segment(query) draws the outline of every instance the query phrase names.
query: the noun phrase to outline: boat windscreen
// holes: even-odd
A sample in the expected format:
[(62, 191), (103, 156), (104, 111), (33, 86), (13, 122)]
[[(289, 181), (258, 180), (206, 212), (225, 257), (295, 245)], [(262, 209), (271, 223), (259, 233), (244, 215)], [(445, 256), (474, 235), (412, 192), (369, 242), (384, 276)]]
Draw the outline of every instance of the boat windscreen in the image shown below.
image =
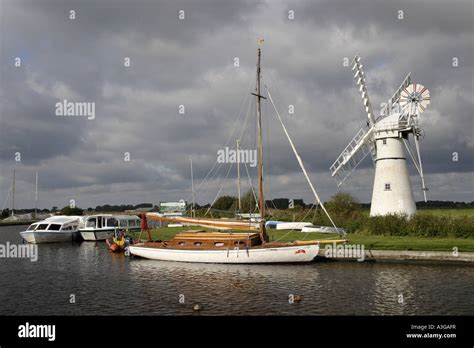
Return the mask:
[(59, 224), (50, 224), (50, 227), (49, 225), (48, 230), (52, 230), (59, 231), (61, 229), (61, 225)]
[(35, 228), (39, 225), (37, 224), (33, 224), (29, 226), (27, 230), (32, 230), (37, 229)]
[(46, 230), (48, 226), (48, 224), (39, 224), (37, 228), (37, 230)]

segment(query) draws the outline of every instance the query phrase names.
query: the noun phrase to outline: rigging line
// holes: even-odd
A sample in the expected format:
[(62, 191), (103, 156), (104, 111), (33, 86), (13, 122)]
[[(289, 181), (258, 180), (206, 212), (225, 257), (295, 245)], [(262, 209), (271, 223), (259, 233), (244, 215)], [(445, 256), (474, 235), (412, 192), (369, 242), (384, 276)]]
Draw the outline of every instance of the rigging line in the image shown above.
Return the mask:
[[(250, 95), (251, 85), (252, 87), (253, 78), (251, 78), (247, 89), (247, 93), (246, 93), (242, 104), (231, 132), (230, 131), (229, 137), (228, 137), (224, 147), (228, 146), (239, 120), (240, 120), (241, 115), (245, 105), (246, 105)], [(203, 180), (197, 186), (194, 191), (197, 192), (205, 181), (206, 181), (209, 175), (212, 171), (218, 162), (217, 161), (217, 157), (213, 165)]]
[[(215, 202), (222, 191), (224, 184), (225, 186), (225, 181), (228, 177), (230, 173), (233, 163), (232, 163), (228, 170), (221, 186), (216, 197), (213, 201), (205, 215), (207, 215), (210, 210), (211, 210), (212, 206)], [(247, 126), (247, 122), (251, 113), (250, 112), (251, 106), (254, 104), (251, 102), (246, 104), (248, 104), (247, 114), (245, 118), (244, 125), (242, 129), (240, 140), (242, 138), (245, 130)], [(247, 172), (247, 174), (254, 198), (256, 201), (256, 197), (254, 189), (253, 191), (253, 186), (248, 170), (247, 165), (245, 162), (243, 163)], [(211, 178), (212, 179), (215, 177), (219, 169), (222, 167), (223, 163), (221, 163), (221, 165)], [(228, 143), (227, 141), (226, 146)]]
[[(317, 210), (317, 202), (314, 202), (311, 206), (307, 214), (307, 216), (308, 216), (312, 209), (315, 208), (314, 211), (312, 222), (313, 226), (314, 224), (314, 220)], [(301, 239), (303, 240), (307, 239), (305, 238), (309, 235), (309, 231), (308, 233), (306, 233), (304, 237)], [(306, 218), (305, 216), (304, 220)]]
[[(269, 174), (269, 170), (272, 162), (271, 159), (270, 143), (269, 136), (263, 137), (264, 144), (263, 151), (263, 155), (264, 163), (266, 163), (264, 170)], [(267, 134), (271, 134), (271, 124), (269, 121), (268, 103), (264, 103), (264, 110), (263, 119), (264, 123), (268, 125), (267, 130), (268, 128)], [(272, 181), (270, 175), (266, 175), (264, 183), (264, 192), (267, 192), (266, 197), (269, 197), (272, 190), (272, 184), (271, 186)], [(266, 201), (264, 202), (266, 209), (270, 210), (270, 208)]]
[(214, 203), (215, 203), (219, 196), (224, 186), (229, 174), (231, 169), (232, 169), (233, 165), (233, 163), (231, 163), (228, 170), (226, 175), (224, 179), (222, 180), (222, 184), (216, 196), (210, 205), (210, 206), (207, 211), (206, 210), (205, 216), (208, 214)]
[(246, 116), (244, 122), (239, 139), (241, 140), (243, 136), (245, 130), (247, 126), (247, 122), (251, 113), (250, 111), (253, 106), (254, 103), (252, 99), (249, 104), (248, 102), (248, 107)]
[[(296, 231), (295, 229), (292, 229), (287, 232), (287, 233), (276, 240), (274, 241), (276, 242), (287, 236), (290, 233)], [(303, 220), (305, 220), (309, 214), (312, 208), (313, 207), (311, 207), (304, 217), (298, 222), (303, 222)], [(303, 238), (302, 240), (304, 240), (307, 236), (309, 232), (307, 232)], [(311, 205), (314, 206), (314, 205), (315, 204)]]
[(266, 85), (264, 87), (267, 91), (269, 99), (273, 106), (289, 142), (296, 157), (301, 168), (310, 187), (315, 197), (321, 206), (321, 207), (337, 231), (338, 229), (324, 206), (317, 193), (306, 171), (303, 163), (301, 158), (298, 153), (293, 143), (278, 111), (274, 103), (270, 93)]
[[(243, 162), (244, 167), (246, 172), (252, 194), (256, 204), (258, 203), (255, 190), (250, 173), (246, 162)], [(250, 148), (254, 148), (256, 145), (256, 140), (254, 137), (250, 137), (250, 136), (251, 135), (246, 136), (251, 139), (250, 143), (251, 141)], [(250, 202), (250, 212), (252, 213), (254, 209), (254, 205)], [(256, 133), (256, 123), (254, 126), (254, 130)], [(250, 132), (245, 133), (250, 134)]]
[[(209, 175), (212, 171), (218, 162), (217, 163), (217, 158), (214, 164), (201, 182), (195, 189), (195, 193), (197, 192), (199, 188), (203, 185), (206, 180), (209, 179)], [(210, 179), (212, 180), (216, 176), (220, 169), (222, 165), (222, 162), (219, 167), (216, 170)], [(190, 199), (188, 198), (191, 198), (191, 195), (188, 194), (187, 198), (186, 196), (186, 201)]]
[(4, 210), (9, 199), (12, 192), (12, 189), (14, 188), (11, 187), (7, 195), (3, 205), (2, 210)]
[(314, 221), (315, 221), (318, 210), (318, 204), (314, 204), (314, 202), (312, 206), (315, 207), (315, 208), (312, 220), (312, 221), (314, 225)]
[(244, 163), (244, 166), (246, 170), (247, 176), (249, 180), (249, 184), (254, 198), (256, 205), (258, 202), (254, 188), (251, 177), (249, 173), (248, 168), (246, 163)]

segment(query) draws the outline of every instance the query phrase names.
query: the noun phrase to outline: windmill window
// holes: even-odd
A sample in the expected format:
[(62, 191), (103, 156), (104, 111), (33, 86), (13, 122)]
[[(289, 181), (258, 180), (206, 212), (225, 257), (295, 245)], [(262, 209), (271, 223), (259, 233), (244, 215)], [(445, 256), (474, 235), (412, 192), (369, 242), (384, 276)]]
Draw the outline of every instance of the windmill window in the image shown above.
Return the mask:
[(387, 143), (387, 139), (383, 139), (382, 141), (383, 145), (386, 145)]
[(385, 191), (391, 191), (391, 184), (390, 183), (386, 183), (385, 186)]

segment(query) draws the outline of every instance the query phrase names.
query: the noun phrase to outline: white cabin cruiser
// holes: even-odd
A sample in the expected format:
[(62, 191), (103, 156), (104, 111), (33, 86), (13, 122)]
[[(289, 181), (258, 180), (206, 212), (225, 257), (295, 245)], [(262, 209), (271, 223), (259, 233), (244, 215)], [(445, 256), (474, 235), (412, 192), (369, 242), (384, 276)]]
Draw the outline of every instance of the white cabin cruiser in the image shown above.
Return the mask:
[(80, 222), (80, 217), (76, 216), (53, 216), (41, 221), (31, 224), (26, 231), (20, 232), (21, 237), (28, 243), (42, 243), (61, 242), (65, 242), (79, 239), (80, 235), (78, 231), (78, 227)]
[(79, 229), (80, 234), (85, 241), (97, 241), (104, 240), (112, 236), (117, 229), (124, 230), (132, 232), (140, 230), (141, 223), (141, 219), (134, 215), (122, 215), (102, 214), (97, 215), (93, 215), (84, 217), (83, 224)]

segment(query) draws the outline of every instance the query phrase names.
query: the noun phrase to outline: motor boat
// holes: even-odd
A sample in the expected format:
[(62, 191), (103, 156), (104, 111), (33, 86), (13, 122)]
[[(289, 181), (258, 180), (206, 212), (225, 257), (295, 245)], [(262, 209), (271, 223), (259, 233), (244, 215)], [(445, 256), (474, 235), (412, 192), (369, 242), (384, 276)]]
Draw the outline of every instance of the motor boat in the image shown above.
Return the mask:
[(41, 243), (64, 242), (81, 239), (78, 229), (80, 221), (80, 217), (76, 216), (53, 216), (41, 221), (31, 224), (26, 231), (19, 232), (21, 236), (27, 243)]

